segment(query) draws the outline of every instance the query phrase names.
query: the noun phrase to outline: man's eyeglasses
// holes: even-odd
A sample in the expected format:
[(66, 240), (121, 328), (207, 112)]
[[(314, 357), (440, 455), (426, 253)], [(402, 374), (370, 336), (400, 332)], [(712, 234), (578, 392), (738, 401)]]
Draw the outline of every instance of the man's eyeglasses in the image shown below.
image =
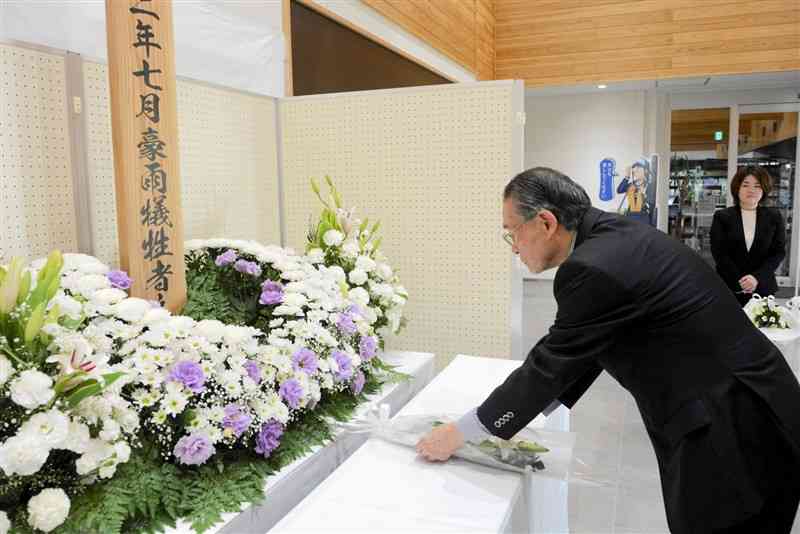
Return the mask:
[(502, 234), (502, 239), (510, 246), (514, 246), (514, 236), (516, 231), (522, 226), (530, 220), (530, 219), (522, 222), (517, 225), (509, 230), (505, 230)]

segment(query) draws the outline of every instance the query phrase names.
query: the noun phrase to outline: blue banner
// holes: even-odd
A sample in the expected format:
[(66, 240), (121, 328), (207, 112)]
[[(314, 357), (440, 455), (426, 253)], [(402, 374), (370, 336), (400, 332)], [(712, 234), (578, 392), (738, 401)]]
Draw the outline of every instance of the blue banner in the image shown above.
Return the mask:
[(600, 161), (600, 179), (599, 198), (603, 201), (611, 201), (614, 195), (613, 186), (613, 178), (615, 174), (615, 168), (616, 164), (614, 159), (607, 158)]

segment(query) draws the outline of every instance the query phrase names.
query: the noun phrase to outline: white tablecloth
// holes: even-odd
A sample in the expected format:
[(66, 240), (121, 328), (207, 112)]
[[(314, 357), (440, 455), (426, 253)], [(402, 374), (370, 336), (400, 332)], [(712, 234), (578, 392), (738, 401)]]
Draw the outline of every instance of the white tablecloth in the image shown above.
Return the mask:
[[(225, 514), (222, 522), (207, 533), (238, 534), (263, 533), (270, 529), (287, 513), (366, 441), (366, 436), (348, 434), (337, 438), (334, 442), (324, 447), (316, 447), (312, 453), (287, 466), (274, 476), (268, 479), (263, 503), (251, 506), (239, 513)], [(410, 380), (397, 384), (389, 384), (379, 393), (371, 396), (370, 402), (358, 411), (362, 411), (379, 404), (389, 404), (392, 415), (400, 409), (432, 380), (436, 372), (433, 353), (399, 352), (384, 353), (383, 360), (389, 364), (398, 366), (398, 371), (413, 376)], [(188, 523), (179, 522), (176, 529), (166, 530), (170, 534), (188, 534), (194, 532)]]
[(800, 377), (800, 326), (790, 329), (761, 328), (761, 330), (781, 351), (796, 376)]
[[(370, 439), (282, 520), (271, 532), (285, 534), (332, 532), (459, 532), (528, 532), (529, 522), (525, 497), (537, 502), (535, 532), (562, 532), (567, 530), (567, 491), (563, 483), (538, 477), (533, 478), (533, 496), (527, 495), (523, 476), (456, 460), (434, 465), (420, 459), (412, 448), (388, 443), (378, 439)], [(409, 402), (397, 415), (448, 413), (458, 414), (476, 406), (519, 365), (520, 361), (459, 356), (416, 397)], [(567, 422), (563, 412), (547, 421), (540, 416), (533, 422), (533, 426), (561, 427)]]

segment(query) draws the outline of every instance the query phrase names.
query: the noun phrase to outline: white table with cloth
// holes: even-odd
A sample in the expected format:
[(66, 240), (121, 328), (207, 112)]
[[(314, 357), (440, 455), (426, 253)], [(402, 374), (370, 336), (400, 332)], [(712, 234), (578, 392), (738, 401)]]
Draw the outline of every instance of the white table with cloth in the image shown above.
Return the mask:
[[(520, 474), (490, 468), (456, 459), (443, 463), (429, 463), (417, 456), (413, 448), (371, 438), (269, 532), (287, 534), (321, 532), (518, 532), (567, 532), (567, 483), (538, 476), (527, 479)], [(476, 406), (519, 365), (521, 361), (474, 357), (459, 355), (416, 397), (399, 412), (398, 416), (415, 415), (460, 414)], [(561, 407), (548, 418), (538, 417), (531, 426), (565, 430), (568, 424), (566, 408)]]
[(761, 331), (779, 348), (793, 372), (800, 378), (800, 327), (796, 325), (793, 329), (762, 328)]
[[(287, 466), (266, 481), (265, 500), (261, 503), (251, 505), (239, 513), (225, 514), (223, 521), (206, 533), (237, 534), (263, 533), (275, 525), (315, 487), (319, 484), (367, 440), (366, 436), (347, 434), (338, 436), (335, 441), (323, 447), (316, 447), (312, 453)], [(434, 355), (429, 353), (396, 351), (385, 353), (382, 358), (388, 364), (397, 366), (397, 371), (411, 376), (410, 380), (385, 386), (381, 391), (371, 396), (369, 402), (359, 408), (359, 412), (366, 411), (372, 406), (388, 404), (393, 415), (413, 398), (434, 378), (436, 371)], [(167, 530), (168, 534), (188, 534), (194, 532), (190, 525), (180, 521), (176, 528)]]

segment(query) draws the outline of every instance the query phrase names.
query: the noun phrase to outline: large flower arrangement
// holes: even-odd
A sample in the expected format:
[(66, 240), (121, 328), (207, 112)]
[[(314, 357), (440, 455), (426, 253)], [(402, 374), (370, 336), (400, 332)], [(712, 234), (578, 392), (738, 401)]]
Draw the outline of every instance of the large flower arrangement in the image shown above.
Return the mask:
[(773, 296), (763, 298), (755, 294), (745, 306), (744, 311), (755, 325), (760, 328), (766, 328), (787, 329), (791, 328), (791, 313), (785, 308), (777, 304)]
[[(113, 476), (119, 464), (128, 461), (139, 424), (138, 415), (113, 384), (123, 375), (109, 363), (109, 354), (101, 348), (96, 351), (90, 339), (96, 332), (79, 329), (81, 304), (65, 295), (60, 285), (63, 260), (60, 254), (54, 253), (45, 261), (39, 262), (38, 269), (26, 270), (20, 259), (13, 259), (7, 269), (0, 268), (0, 439), (0, 506), (12, 512), (12, 520), (21, 526), (48, 532), (60, 525), (68, 515), (72, 496), (80, 493), (85, 486)], [(5, 512), (0, 512), (0, 532), (9, 529), (10, 521)], [(107, 277), (97, 275), (110, 285)], [(74, 266), (67, 262), (67, 272)]]
[[(89, 256), (73, 254), (55, 255), (48, 261), (35, 261), (26, 272), (18, 259), (0, 273), (0, 324), (4, 335), (0, 343), (0, 397), (10, 409), (0, 413), (0, 511), (0, 534), (12, 524), (18, 531), (40, 530), (76, 533), (157, 530), (185, 517), (197, 531), (204, 531), (226, 513), (263, 497), (264, 478), (333, 437), (331, 421), (349, 418), (356, 406), (388, 381), (400, 378), (376, 356), (385, 330), (400, 318), (386, 318), (387, 312), (400, 313), (402, 288), (378, 291), (365, 300), (346, 279), (356, 266), (316, 260), (281, 248), (240, 241), (214, 240), (187, 243), (187, 275), (189, 299), (182, 315), (172, 315), (156, 303), (127, 296), (132, 280)], [(393, 274), (380, 283), (398, 284)]]
[(335, 269), (349, 298), (358, 305), (362, 316), (380, 336), (382, 340), (389, 333), (398, 333), (405, 324), (403, 310), (408, 298), (408, 294), (380, 248), (382, 239), (378, 234), (381, 222), (376, 222), (371, 226), (368, 218), (361, 220), (355, 216), (355, 208), (345, 209), (340, 195), (330, 178), (325, 177), (329, 190), (328, 201), (323, 198), (319, 184), (312, 179), (312, 188), (323, 207), (319, 221), (309, 228), (306, 254), (311, 263), (323, 263)]

